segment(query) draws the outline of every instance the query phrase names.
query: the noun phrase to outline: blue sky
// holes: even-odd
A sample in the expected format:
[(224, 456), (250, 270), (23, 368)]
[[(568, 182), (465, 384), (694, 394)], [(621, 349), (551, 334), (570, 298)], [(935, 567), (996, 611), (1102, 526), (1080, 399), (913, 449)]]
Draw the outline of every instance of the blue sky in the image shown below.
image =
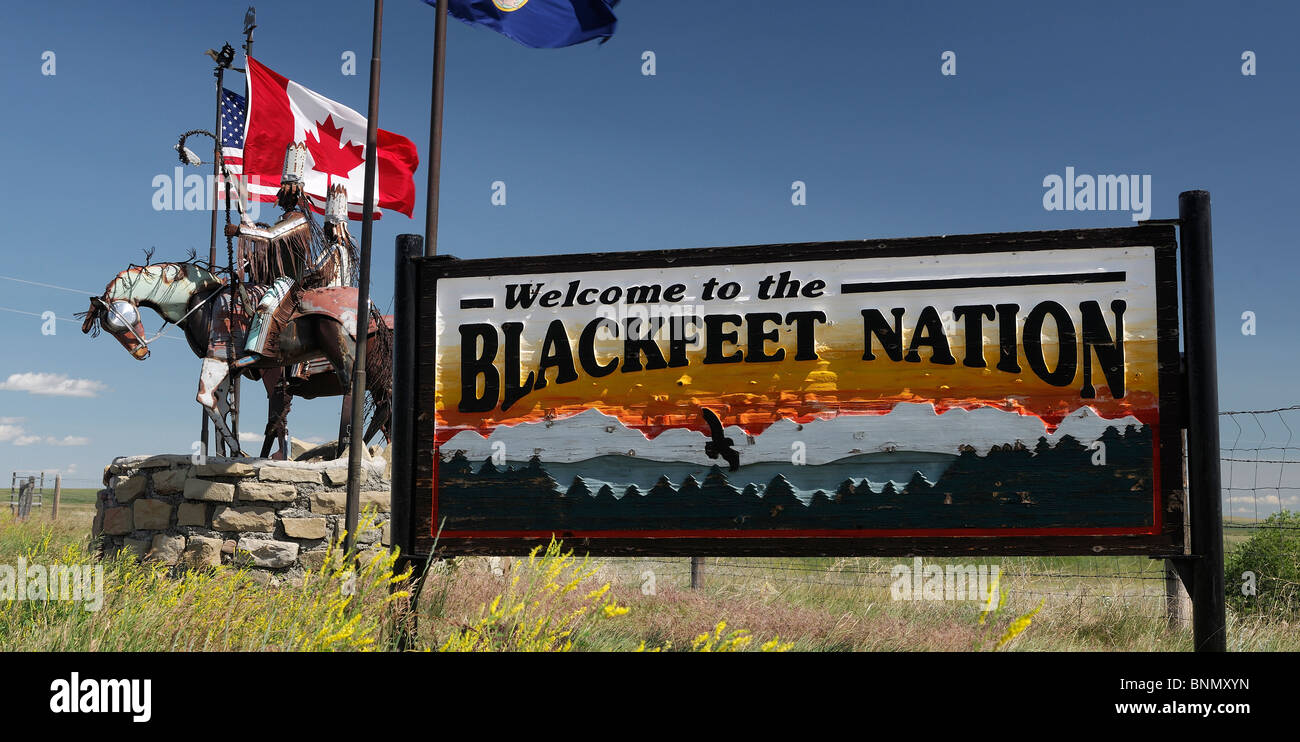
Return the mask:
[[(1292, 3), (825, 2), (626, 0), (619, 7), (620, 28), (611, 42), (556, 50), (529, 50), (484, 29), (449, 23), (440, 249), (461, 258), (1131, 225), (1129, 212), (1044, 211), (1042, 178), (1063, 172), (1151, 174), (1156, 218), (1174, 217), (1179, 191), (1203, 187), (1213, 193), (1222, 407), (1271, 409), (1300, 402), (1294, 383), (1300, 335), (1296, 322), (1296, 216), (1300, 63), (1290, 47), (1300, 10)], [(189, 450), (200, 425), (195, 393), (199, 363), (181, 340), (159, 340), (153, 359), (137, 363), (107, 336), (91, 340), (69, 321), (43, 336), (40, 312), (71, 318), (118, 271), (152, 247), (161, 261), (208, 249), (208, 213), (152, 210), (153, 179), (176, 166), (172, 145), (181, 131), (213, 125), (211, 64), (202, 50), (239, 42), (245, 3), (14, 3), (0, 32), (0, 95), (7, 104), (0, 326), (0, 470), (63, 470), (73, 485), (91, 486), (116, 454)], [(259, 2), (254, 54), (269, 67), (311, 88), (364, 112), (370, 37), (370, 2)], [(433, 11), (419, 0), (389, 0), (385, 18), (381, 126), (412, 138), (426, 160)], [(424, 168), (414, 220), (391, 212), (375, 225), (374, 298), (386, 309), (391, 297), (394, 236), (423, 230)], [(298, 437), (332, 438), (340, 409), (337, 400), (297, 401), (290, 424)], [(30, 373), (64, 374), (84, 396), (34, 394), (5, 380)], [(245, 385), (243, 430), (260, 431), (264, 416), (259, 385)], [(807, 206), (789, 202), (793, 180), (807, 183)], [(941, 53), (956, 52), (957, 75), (940, 75)], [(507, 206), (491, 205), (491, 183), (506, 183)], [(1256, 52), (1258, 74), (1243, 77), (1241, 54)], [(1240, 316), (1255, 311), (1258, 334), (1243, 336)], [(641, 75), (643, 51), (656, 53), (656, 76)], [(356, 53), (357, 75), (342, 75), (342, 53)], [(45, 51), (55, 52), (55, 75), (41, 74)], [(14, 278), (76, 289), (79, 293), (21, 283)], [(231, 74), (226, 85), (242, 90), (242, 75)]]

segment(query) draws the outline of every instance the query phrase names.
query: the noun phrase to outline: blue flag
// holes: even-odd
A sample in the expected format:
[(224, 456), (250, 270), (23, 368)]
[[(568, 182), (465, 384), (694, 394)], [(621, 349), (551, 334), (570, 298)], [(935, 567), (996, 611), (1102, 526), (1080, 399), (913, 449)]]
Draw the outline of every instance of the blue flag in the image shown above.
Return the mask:
[[(469, 24), (486, 26), (526, 46), (537, 48), (555, 48), (569, 46), (597, 38), (606, 39), (613, 35), (617, 22), (611, 8), (618, 0), (449, 0), (448, 7), (451, 15)], [(431, 5), (436, 5), (436, 0), (424, 0)]]

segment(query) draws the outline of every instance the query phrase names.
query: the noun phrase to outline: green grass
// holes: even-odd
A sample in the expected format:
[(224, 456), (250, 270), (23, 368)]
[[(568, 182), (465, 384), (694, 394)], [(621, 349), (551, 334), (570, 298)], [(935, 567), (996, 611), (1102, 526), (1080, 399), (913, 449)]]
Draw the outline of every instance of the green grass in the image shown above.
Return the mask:
[[(690, 590), (688, 559), (593, 559), (588, 573), (544, 614), (548, 633), (527, 639), (489, 609), (524, 601), (512, 582), (517, 577), (543, 591), (539, 568), (504, 560), (504, 574), (495, 574), (487, 558), (461, 558), (435, 565), (421, 590), (419, 629), (410, 648), (437, 649), (449, 644), (481, 648), (553, 648), (571, 644), (575, 650), (618, 651), (669, 646), (683, 650), (725, 621), (725, 634), (741, 628), (755, 638), (749, 649), (777, 637), (801, 651), (963, 651), (992, 649), (1015, 620), (1042, 605), (1029, 627), (1006, 648), (1021, 651), (1190, 651), (1190, 630), (1170, 628), (1164, 614), (1163, 563), (1138, 557), (1034, 557), (987, 560), (1000, 567), (1007, 604), (981, 622), (982, 605), (976, 602), (891, 600), (891, 568), (907, 559), (706, 559), (702, 589)], [(328, 571), (296, 586), (262, 587), (238, 570), (227, 568), (169, 576), (160, 568), (117, 557), (104, 560), (107, 594), (104, 609), (93, 613), (76, 604), (0, 601), (0, 651), (204, 649), (217, 650), (392, 649), (412, 616), (397, 603), (386, 603), (391, 572), (376, 564), (362, 581), (371, 587), (361, 597), (340, 604), (340, 571)], [(57, 523), (38, 515), (21, 524), (0, 511), (0, 564), (14, 565), (20, 556), (32, 563), (93, 563), (95, 556), (88, 534), (94, 490), (67, 490)], [(1229, 612), (1230, 646), (1238, 650), (1300, 650), (1300, 635), (1279, 617), (1239, 617)], [(472, 627), (492, 638), (483, 645), (465, 638)], [(606, 596), (584, 603), (582, 598), (606, 584), (612, 586)], [(614, 618), (598, 615), (609, 604), (630, 609)], [(976, 563), (984, 560), (926, 559), (926, 564)]]
[[(631, 609), (624, 619), (596, 624), (574, 641), (577, 649), (618, 650), (635, 648), (641, 641), (682, 647), (721, 620), (762, 637), (779, 636), (801, 651), (962, 651), (990, 649), (1013, 621), (1043, 604), (1031, 625), (1009, 648), (1030, 651), (1190, 651), (1192, 644), (1188, 628), (1170, 628), (1165, 614), (1163, 563), (1136, 557), (1057, 557), (990, 560), (1001, 565), (1008, 604), (980, 625), (981, 604), (955, 601), (892, 601), (889, 568), (905, 559), (707, 559), (702, 589), (689, 590), (688, 560), (600, 559), (599, 579), (612, 581), (616, 598)], [(422, 605), (422, 615), (434, 614), (422, 627), (432, 633), (467, 623), (510, 577), (491, 574), (486, 559), (458, 559), (452, 571), (431, 576), (429, 586), (440, 594), (436, 611)], [(1233, 650), (1298, 650), (1300, 638), (1283, 620), (1229, 618)], [(655, 595), (642, 595), (647, 570), (656, 573)], [(926, 560), (926, 564), (976, 563), (972, 560)]]
[(328, 559), (320, 573), (309, 573), (299, 584), (279, 589), (260, 585), (244, 570), (223, 568), (171, 572), (158, 564), (142, 564), (126, 553), (99, 559), (84, 528), (62, 518), (57, 522), (35, 518), (16, 523), (7, 513), (0, 515), (0, 564), (15, 565), (21, 558), (31, 565), (102, 566), (102, 602), (96, 610), (85, 596), (80, 600), (0, 600), (0, 651), (295, 651), (389, 649), (398, 634), (393, 627), (405, 617), (390, 591), (393, 581), (392, 554), (367, 559), (350, 578), (340, 559)]

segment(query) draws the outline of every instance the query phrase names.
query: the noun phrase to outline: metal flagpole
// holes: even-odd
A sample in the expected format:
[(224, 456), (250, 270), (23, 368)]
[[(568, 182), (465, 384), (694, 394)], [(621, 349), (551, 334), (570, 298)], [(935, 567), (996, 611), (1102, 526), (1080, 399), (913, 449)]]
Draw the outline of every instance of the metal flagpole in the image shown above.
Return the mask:
[[(216, 266), (217, 227), (218, 223), (218, 202), (216, 185), (220, 178), (222, 99), (224, 80), (224, 71), (227, 63), (223, 61), (222, 55), (218, 53), (213, 59), (216, 66), (214, 71), (215, 83), (215, 113), (213, 155), (213, 174), (211, 194), (210, 245), (208, 266)], [(201, 411), (201, 445), (204, 457), (209, 454), (209, 430), (207, 411)], [(220, 450), (221, 444), (219, 440), (218, 445)]]
[[(233, 374), (228, 377), (227, 382), (230, 386), (231, 401), (229, 414), (230, 418), (230, 431), (236, 442), (239, 438), (239, 415), (241, 403), (240, 384), (240, 375)], [(244, 19), (244, 28), (245, 42), (243, 46), (246, 58), (245, 64), (247, 68), (247, 58), (251, 54), (253, 31), (256, 27), (255, 10), (254, 6), (249, 6)], [(237, 267), (232, 259), (231, 271), (232, 289), (238, 280)], [(224, 190), (227, 203), (230, 198), (230, 186), (228, 182)], [(229, 208), (227, 204), (226, 213), (229, 222)], [(233, 292), (232, 294), (232, 306), (235, 305)], [(220, 137), (220, 127), (218, 131)]]
[(435, 47), (433, 69), (430, 136), (424, 252), (425, 256), (437, 255), (437, 241), (439, 197), (445, 66), (446, 29), (448, 0), (438, 0), (436, 7), (435, 30)]
[(382, 31), (383, 0), (374, 0), (372, 54), (370, 64), (370, 72), (364, 180), (365, 186), (362, 227), (355, 351), (348, 449), (349, 454), (347, 495), (345, 521), (346, 534), (344, 544), (345, 554), (350, 552), (355, 542), (358, 519), (364, 405), (366, 385), (366, 338), (370, 315), (369, 306), (370, 269), (377, 161), (378, 106), (380, 82), (380, 59)]
[[(422, 251), (418, 235), (398, 235), (396, 248), (395, 293), (395, 336), (393, 363), (393, 410), (390, 455), (393, 459), (391, 543), (403, 551), (403, 559), (412, 554), (412, 531), (409, 513), (413, 472), (409, 452), (413, 444), (414, 364), (415, 329), (413, 320), (416, 298), (416, 274), (413, 261)], [(448, 0), (437, 0), (435, 7), (435, 47), (433, 64), (425, 231), (423, 243), (423, 255), (429, 257), (437, 255), (437, 244), (446, 36)], [(405, 564), (414, 567), (414, 579), (421, 580), (427, 561), (407, 560)], [(413, 622), (410, 629), (402, 633), (399, 647), (406, 648), (410, 634), (418, 632)], [(419, 602), (418, 588), (413, 601)]]
[[(225, 379), (230, 386), (230, 433), (235, 439), (235, 452), (239, 452), (239, 374), (231, 374)], [(248, 69), (248, 57), (252, 52), (252, 30), (257, 28), (257, 9), (250, 5), (244, 14), (244, 69)], [(237, 268), (231, 258), (230, 272), (231, 298), (231, 308), (235, 305), (233, 290), (238, 279)], [(226, 201), (226, 221), (230, 222), (230, 183), (226, 183), (225, 191)], [(221, 95), (222, 83), (217, 83), (217, 96)], [(217, 122), (217, 137), (221, 137), (221, 124)], [(244, 196), (238, 196), (241, 204)]]

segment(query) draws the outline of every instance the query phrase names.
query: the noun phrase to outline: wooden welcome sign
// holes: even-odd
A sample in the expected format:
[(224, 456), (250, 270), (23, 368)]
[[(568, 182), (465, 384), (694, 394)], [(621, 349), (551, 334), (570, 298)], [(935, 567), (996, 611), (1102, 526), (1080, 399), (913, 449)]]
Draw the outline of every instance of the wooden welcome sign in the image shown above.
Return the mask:
[(409, 529), (414, 551), (449, 553), (515, 553), (555, 536), (580, 551), (598, 554), (847, 554), (1182, 553), (1183, 528), (1176, 246), (1173, 226), (476, 260), (415, 258), (398, 300), (412, 336), (398, 352), (414, 370), (409, 458)]

